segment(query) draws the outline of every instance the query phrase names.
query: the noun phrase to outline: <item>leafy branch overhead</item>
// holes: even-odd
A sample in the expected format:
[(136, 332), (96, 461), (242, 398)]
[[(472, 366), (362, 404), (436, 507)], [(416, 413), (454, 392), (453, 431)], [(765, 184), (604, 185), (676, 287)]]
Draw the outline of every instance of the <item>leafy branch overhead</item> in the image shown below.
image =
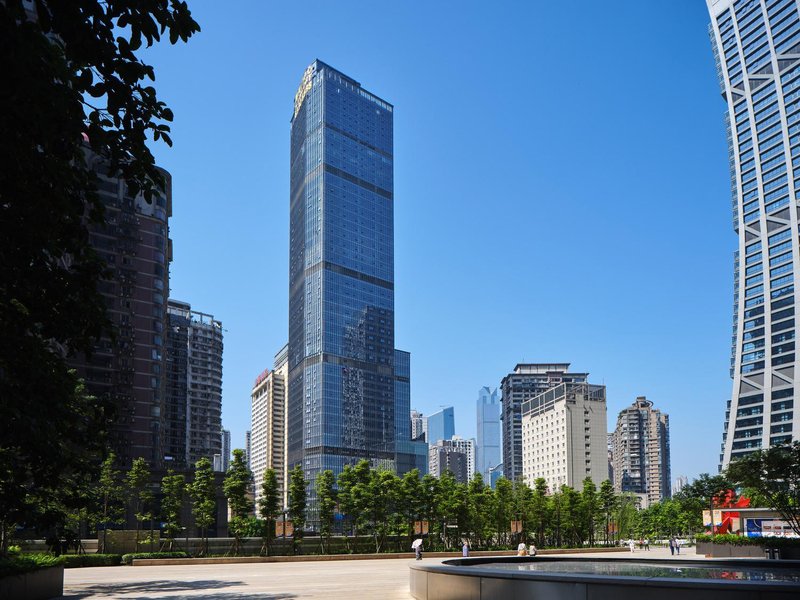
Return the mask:
[[(95, 166), (125, 180), (127, 196), (141, 193), (150, 201), (166, 184), (146, 143), (163, 140), (170, 145), (171, 110), (156, 96), (154, 68), (137, 57), (136, 51), (167, 37), (173, 43), (186, 40), (199, 30), (185, 2), (166, 0), (3, 0), (0, 4), (0, 132), (0, 313), (0, 495), (0, 556), (8, 549), (8, 532), (20, 524), (43, 527), (53, 519), (41, 515), (39, 495), (53, 499), (52, 506), (67, 506), (76, 498), (75, 489), (87, 480), (97, 479), (106, 444), (104, 435), (115, 416), (115, 400), (106, 394), (91, 395), (68, 365), (68, 357), (91, 353), (99, 339), (112, 332), (105, 299), (98, 289), (110, 273), (104, 257), (91, 245), (89, 225), (103, 226), (104, 210), (96, 190)], [(119, 467), (129, 468), (131, 457), (118, 452)]]
[(149, 201), (154, 190), (153, 184), (164, 185), (146, 143), (149, 135), (156, 141), (162, 139), (171, 146), (170, 128), (167, 122), (173, 121), (173, 113), (157, 96), (155, 88), (149, 83), (155, 81), (154, 69), (135, 54), (143, 45), (150, 47), (167, 32), (171, 44), (188, 39), (201, 28), (193, 19), (186, 3), (176, 0), (151, 0), (147, 1), (113, 0), (102, 2), (87, 0), (37, 0), (35, 4), (38, 23), (43, 33), (56, 35), (69, 71), (69, 78), (64, 82), (84, 108), (87, 126), (86, 131), (92, 150), (108, 158), (111, 173), (122, 173), (134, 195), (141, 189)]

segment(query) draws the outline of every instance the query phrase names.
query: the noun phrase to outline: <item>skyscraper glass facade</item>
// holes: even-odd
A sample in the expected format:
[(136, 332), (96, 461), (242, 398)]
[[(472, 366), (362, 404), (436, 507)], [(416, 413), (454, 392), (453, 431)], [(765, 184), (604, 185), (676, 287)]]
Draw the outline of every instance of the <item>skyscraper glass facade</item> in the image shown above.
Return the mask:
[[(307, 68), (296, 95), (291, 127), (290, 246), (288, 456), (289, 467), (302, 464), (307, 480), (313, 482), (319, 472), (328, 468), (338, 474), (345, 465), (367, 457), (373, 465), (396, 469), (397, 439), (410, 439), (408, 380), (410, 366), (408, 354), (394, 352), (393, 187), (393, 106), (363, 89), (359, 83), (318, 60)], [(397, 392), (404, 413), (398, 418)]]
[(795, 326), (796, 300), (794, 280), (798, 266), (798, 199), (800, 195), (800, 18), (796, 0), (706, 0), (712, 21), (709, 29), (722, 94), (727, 102), (726, 120), (732, 192), (733, 226), (740, 240), (734, 258), (734, 309), (731, 356), (732, 395), (727, 412), (720, 459), (721, 465), (753, 451), (800, 438), (800, 421), (793, 416), (796, 377)]
[(429, 445), (433, 446), (438, 440), (451, 440), (455, 434), (454, 417), (454, 407), (446, 407), (428, 417), (427, 441)]
[(492, 390), (488, 387), (484, 387), (479, 390), (477, 404), (477, 445), (476, 468), (483, 476), (485, 483), (490, 481), (490, 469), (500, 464), (501, 460), (500, 406), (500, 402), (497, 388)]

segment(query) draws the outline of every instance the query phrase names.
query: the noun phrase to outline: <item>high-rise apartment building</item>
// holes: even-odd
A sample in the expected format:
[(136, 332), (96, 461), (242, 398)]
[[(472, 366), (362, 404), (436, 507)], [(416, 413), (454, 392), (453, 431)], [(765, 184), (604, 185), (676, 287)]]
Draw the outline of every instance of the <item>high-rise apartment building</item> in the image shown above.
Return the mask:
[(426, 438), (429, 445), (433, 445), (439, 440), (449, 440), (455, 435), (454, 412), (454, 407), (447, 407), (427, 417), (427, 431)]
[(451, 439), (452, 445), (458, 450), (464, 453), (466, 460), (466, 467), (467, 481), (471, 481), (473, 479), (476, 472), (476, 440), (473, 438), (465, 439), (460, 436), (454, 435)]
[(643, 396), (636, 398), (632, 405), (626, 408), (619, 413), (612, 439), (613, 481), (617, 493), (630, 492), (647, 496), (648, 506), (671, 497), (671, 483), (669, 421), (668, 415), (653, 407), (653, 403)]
[(478, 391), (477, 410), (477, 452), (475, 469), (481, 473), (486, 483), (490, 482), (490, 469), (497, 466), (501, 461), (500, 401), (497, 389), (492, 390), (488, 387), (483, 387)]
[[(398, 469), (398, 431), (395, 396), (398, 379), (395, 348), (393, 230), (393, 107), (344, 74), (317, 60), (306, 69), (295, 97), (291, 131), (288, 387), (288, 465), (302, 465), (308, 481), (313, 482), (320, 471), (330, 468), (337, 475), (344, 466), (366, 458), (374, 465)], [(310, 522), (314, 523), (314, 490), (310, 489)], [(408, 406), (401, 418), (408, 420)]]
[(522, 460), (522, 403), (526, 400), (533, 398), (553, 387), (562, 383), (585, 382), (588, 374), (584, 373), (568, 373), (570, 363), (526, 363), (517, 364), (513, 372), (504, 377), (501, 383), (501, 415), (503, 452), (502, 453), (504, 475), (507, 479), (516, 480), (523, 475)]
[(230, 431), (223, 428), (221, 431), (222, 441), (223, 470), (227, 472), (230, 466), (231, 450), (231, 436)]
[(250, 459), (251, 453), (251, 430), (247, 430), (245, 433), (245, 454), (246, 462), (248, 470), (252, 470)]
[(522, 474), (527, 485), (532, 486), (536, 478), (544, 478), (551, 492), (565, 485), (575, 488), (581, 488), (584, 478), (590, 477), (598, 488), (608, 476), (606, 404), (606, 386), (590, 384), (586, 382), (560, 384), (522, 403)]
[(734, 255), (734, 311), (731, 356), (732, 395), (728, 408), (720, 458), (721, 467), (753, 451), (800, 438), (800, 420), (793, 414), (798, 363), (795, 347), (797, 300), (794, 283), (799, 258), (797, 200), (800, 196), (800, 167), (795, 165), (800, 154), (800, 55), (800, 17), (796, 0), (706, 0), (712, 23), (709, 28), (721, 92), (727, 103), (725, 118), (728, 137), (734, 231), (738, 234), (738, 249)]
[(427, 418), (420, 412), (416, 410), (411, 410), (410, 414), (411, 424), (411, 436), (412, 440), (422, 441), (426, 441), (427, 423)]
[(272, 370), (267, 369), (256, 378), (251, 394), (251, 433), (250, 437), (251, 453), (251, 470), (254, 477), (255, 498), (256, 504), (262, 495), (263, 474), (268, 469), (274, 469), (276, 476), (280, 496), (285, 507), (288, 503), (286, 449), (286, 404), (287, 392), (286, 383), (288, 378), (287, 349), (285, 345), (275, 356), (274, 366)]
[(162, 170), (167, 188), (148, 203), (140, 196), (132, 196), (124, 180), (106, 176), (108, 166), (98, 155), (88, 154), (87, 161), (98, 175), (98, 195), (105, 208), (105, 223), (89, 225), (89, 233), (91, 245), (107, 264), (109, 276), (98, 285), (107, 303), (108, 315), (114, 330), (114, 338), (105, 337), (98, 341), (91, 357), (75, 356), (68, 361), (85, 381), (89, 392), (110, 402), (117, 409), (109, 433), (109, 444), (116, 454), (121, 467), (127, 468), (135, 458), (142, 457), (156, 470), (164, 466), (165, 434), (164, 396), (166, 391), (164, 349), (165, 307), (169, 286), (169, 262), (171, 258), (171, 241), (168, 236), (168, 222), (172, 209), (172, 184), (170, 174)]
[(204, 457), (213, 461), (215, 455), (220, 455), (218, 470), (226, 470), (227, 460), (223, 452), (223, 438), (221, 421), (222, 401), (222, 379), (223, 335), (221, 322), (209, 314), (193, 310), (189, 303), (171, 299), (168, 301), (167, 360), (166, 376), (168, 383), (166, 404), (168, 455), (174, 468), (192, 468), (199, 459)]
[(429, 455), (429, 473), (438, 478), (442, 476), (446, 471), (450, 471), (458, 482), (463, 483), (467, 483), (468, 479), (468, 458), (463, 449), (459, 448), (456, 442), (452, 440), (442, 440), (440, 439), (430, 446), (428, 451)]

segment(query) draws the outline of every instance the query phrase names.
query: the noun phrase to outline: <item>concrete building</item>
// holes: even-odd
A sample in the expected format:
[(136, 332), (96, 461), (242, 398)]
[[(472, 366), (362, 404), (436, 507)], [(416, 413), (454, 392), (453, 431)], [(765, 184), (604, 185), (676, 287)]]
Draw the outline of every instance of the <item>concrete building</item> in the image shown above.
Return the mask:
[(268, 469), (274, 469), (284, 507), (288, 505), (286, 449), (286, 409), (288, 369), (287, 364), (287, 349), (285, 345), (276, 355), (273, 369), (263, 371), (255, 380), (251, 394), (251, 470), (253, 474), (256, 506), (262, 494), (263, 474)]
[(247, 430), (245, 433), (245, 452), (246, 462), (248, 469), (252, 471), (250, 459), (251, 453), (251, 430)]
[(671, 481), (669, 427), (669, 416), (654, 408), (652, 403), (643, 396), (636, 398), (633, 404), (620, 412), (618, 416), (612, 444), (614, 487), (618, 493), (627, 492), (646, 495), (650, 505), (671, 497)]
[(456, 480), (461, 483), (466, 483), (468, 480), (468, 459), (466, 454), (453, 440), (439, 440), (429, 446), (429, 473), (438, 478), (442, 476), (446, 471), (452, 472)]
[(180, 468), (181, 463), (191, 469), (199, 459), (204, 457), (212, 460), (215, 454), (220, 455), (219, 467), (225, 471), (227, 462), (223, 450), (223, 437), (221, 424), (223, 340), (222, 323), (209, 314), (193, 310), (189, 303), (169, 299), (168, 306), (169, 327), (167, 332), (168, 364), (167, 375), (168, 383), (167, 414), (170, 425), (170, 454), (175, 465)]
[(568, 373), (570, 363), (518, 363), (513, 372), (504, 377), (501, 383), (501, 410), (503, 471), (506, 478), (513, 481), (523, 475), (522, 459), (522, 403), (562, 383), (586, 382), (587, 373)]
[(497, 389), (492, 390), (488, 387), (483, 387), (478, 391), (477, 408), (477, 427), (476, 462), (475, 469), (482, 474), (484, 481), (488, 484), (490, 480), (490, 469), (501, 462), (501, 450), (500, 401)]
[(222, 449), (223, 465), (223, 469), (226, 473), (230, 466), (231, 452), (231, 436), (230, 431), (223, 428), (221, 431), (222, 439)]
[(476, 440), (473, 438), (466, 439), (456, 435), (451, 438), (451, 442), (456, 449), (464, 453), (466, 458), (467, 472), (467, 480), (471, 481), (477, 471), (476, 460), (477, 449), (476, 444)]
[(421, 441), (426, 441), (427, 423), (427, 418), (420, 412), (416, 410), (410, 410), (411, 426), (411, 436), (412, 440)]
[(724, 469), (731, 460), (783, 443), (800, 440), (800, 418), (794, 415), (794, 400), (799, 396), (795, 384), (800, 376), (800, 355), (796, 351), (798, 298), (793, 285), (800, 258), (799, 220), (796, 200), (800, 195), (800, 139), (798, 135), (800, 68), (796, 58), (800, 50), (800, 7), (793, 1), (760, 1), (706, 0), (711, 19), (710, 34), (721, 94), (726, 103), (725, 120), (728, 144), (732, 203), (732, 224), (739, 241), (734, 256), (733, 332), (731, 339), (731, 363), (732, 393), (726, 416), (719, 465)]
[(682, 489), (688, 485), (688, 477), (684, 475), (678, 475), (674, 482), (672, 489), (672, 493), (675, 494), (679, 493)]
[(162, 170), (167, 188), (148, 202), (141, 196), (132, 196), (123, 179), (106, 176), (108, 165), (98, 156), (87, 153), (87, 162), (97, 175), (98, 195), (105, 209), (105, 225), (93, 224), (88, 227), (91, 246), (106, 261), (110, 275), (98, 285), (106, 302), (115, 337), (104, 337), (96, 343), (91, 358), (81, 355), (69, 358), (68, 362), (85, 381), (88, 392), (109, 402), (118, 410), (109, 432), (108, 441), (122, 468), (128, 468), (135, 458), (143, 458), (156, 470), (164, 467), (166, 382), (163, 374), (166, 367), (164, 348), (164, 331), (166, 327), (165, 303), (169, 288), (169, 266), (172, 256), (168, 225), (172, 210), (172, 181), (169, 173)]
[(454, 407), (446, 407), (427, 417), (427, 428), (426, 439), (429, 445), (433, 445), (439, 440), (450, 440), (455, 435), (454, 412)]
[(523, 473), (524, 481), (530, 486), (540, 477), (545, 479), (551, 492), (565, 485), (580, 489), (585, 478), (589, 476), (598, 487), (607, 478), (608, 470), (607, 453), (606, 386), (580, 383), (563, 383), (522, 403), (522, 435)]

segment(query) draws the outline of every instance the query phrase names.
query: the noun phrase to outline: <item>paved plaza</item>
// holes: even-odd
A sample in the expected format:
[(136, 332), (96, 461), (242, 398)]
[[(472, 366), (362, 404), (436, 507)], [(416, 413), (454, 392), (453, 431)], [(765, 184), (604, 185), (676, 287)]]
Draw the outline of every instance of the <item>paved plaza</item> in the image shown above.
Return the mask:
[[(358, 598), (387, 600), (410, 599), (408, 565), (415, 563), (409, 553), (409, 559), (393, 559), (307, 562), (134, 567), (130, 566), (70, 569), (65, 571), (65, 600), (113, 598), (126, 600), (203, 598), (208, 600), (281, 599), (305, 598), (331, 600)], [(642, 558), (696, 558), (693, 547), (684, 549), (681, 556), (671, 557), (668, 548), (653, 548), (650, 552), (637, 550), (632, 556)], [(631, 553), (599, 553), (583, 558), (602, 557), (631, 558)], [(426, 558), (424, 562), (435, 563), (442, 562), (440, 558)]]

